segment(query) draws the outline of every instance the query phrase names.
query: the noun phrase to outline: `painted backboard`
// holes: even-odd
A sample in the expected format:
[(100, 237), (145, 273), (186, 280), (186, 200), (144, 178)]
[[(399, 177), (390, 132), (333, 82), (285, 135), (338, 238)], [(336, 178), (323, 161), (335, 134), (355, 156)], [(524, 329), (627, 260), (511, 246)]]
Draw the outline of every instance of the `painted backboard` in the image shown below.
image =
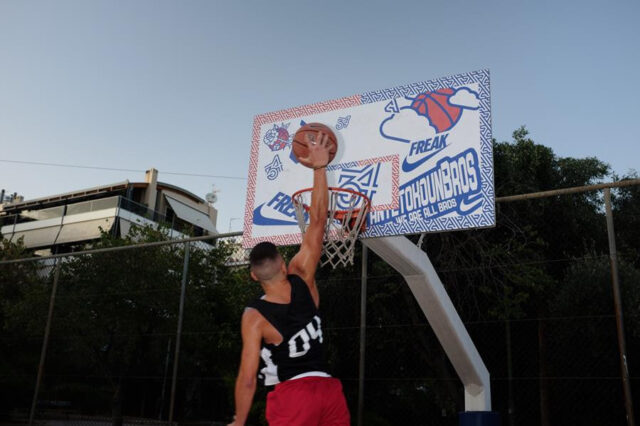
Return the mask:
[(298, 190), (312, 186), (313, 172), (297, 162), (292, 153), (292, 137), (304, 123), (316, 122), (324, 123), (333, 129), (338, 139), (338, 153), (327, 169), (329, 185), (351, 189), (365, 194), (372, 200), (372, 210), (367, 217), (367, 229), (362, 238), (489, 227), (495, 225), (495, 215), (489, 71), (483, 70), (343, 98), (259, 115), (254, 118), (249, 170), (243, 241), (244, 247), (251, 247), (262, 241), (270, 241), (278, 245), (300, 244), (301, 237), (290, 195)]

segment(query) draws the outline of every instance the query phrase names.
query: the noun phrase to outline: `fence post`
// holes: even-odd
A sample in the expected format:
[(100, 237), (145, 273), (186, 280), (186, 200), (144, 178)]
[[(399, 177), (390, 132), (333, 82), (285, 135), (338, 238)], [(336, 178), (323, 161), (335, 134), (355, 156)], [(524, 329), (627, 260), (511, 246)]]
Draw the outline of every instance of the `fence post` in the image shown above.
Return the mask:
[(57, 287), (59, 279), (61, 259), (57, 259), (55, 265), (54, 277), (50, 299), (50, 302), (41, 352), (35, 388), (29, 418), (29, 426), (33, 425), (39, 390), (42, 379), (50, 334), (51, 325), (55, 303), (55, 300), (57, 292)]
[(512, 355), (511, 324), (509, 316), (507, 316), (505, 324), (505, 332), (507, 363), (508, 404), (508, 409), (507, 413), (508, 419), (508, 424), (511, 426), (515, 426), (515, 407), (513, 385), (513, 368)]
[(616, 318), (617, 332), (622, 377), (627, 421), (628, 426), (635, 426), (628, 367), (627, 362), (626, 343), (625, 338), (621, 297), (619, 282), (617, 255), (612, 210), (610, 188), (605, 188), (604, 193), (606, 213), (607, 228), (610, 256), (610, 261), (613, 291)]
[(365, 358), (366, 336), (366, 313), (367, 291), (367, 262), (368, 248), (364, 245), (362, 245), (361, 289), (360, 318), (360, 334), (359, 367), (358, 391), (357, 426), (363, 426), (364, 393)]
[(181, 292), (179, 306), (179, 311), (174, 361), (171, 394), (170, 399), (169, 420), (170, 425), (173, 421), (174, 410), (175, 404), (175, 397), (177, 381), (177, 375), (179, 359), (180, 348), (184, 309), (184, 303), (186, 290), (186, 286), (188, 274), (189, 255), (190, 243), (186, 241), (184, 249), (184, 262), (181, 286)]
[(158, 420), (162, 420), (162, 414), (164, 409), (165, 403), (166, 390), (167, 376), (169, 367), (170, 357), (171, 342), (171, 338), (168, 340), (164, 371), (160, 402), (159, 414), (158, 415)]

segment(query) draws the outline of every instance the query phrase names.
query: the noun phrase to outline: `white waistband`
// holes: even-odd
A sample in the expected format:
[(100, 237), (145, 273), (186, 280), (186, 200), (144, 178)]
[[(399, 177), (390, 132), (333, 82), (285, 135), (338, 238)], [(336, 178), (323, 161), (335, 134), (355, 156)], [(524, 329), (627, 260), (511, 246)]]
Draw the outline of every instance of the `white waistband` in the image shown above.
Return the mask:
[(330, 375), (325, 372), (319, 371), (312, 371), (304, 373), (295, 376), (287, 380), (293, 380), (308, 377), (331, 377)]

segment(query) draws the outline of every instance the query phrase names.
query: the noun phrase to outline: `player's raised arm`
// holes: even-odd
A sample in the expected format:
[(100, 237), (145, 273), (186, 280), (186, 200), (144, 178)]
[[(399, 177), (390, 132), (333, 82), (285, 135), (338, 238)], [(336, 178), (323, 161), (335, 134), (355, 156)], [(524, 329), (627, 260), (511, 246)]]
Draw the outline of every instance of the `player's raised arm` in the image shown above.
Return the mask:
[(319, 131), (315, 141), (310, 141), (308, 157), (304, 159), (313, 170), (313, 187), (309, 214), (310, 218), (309, 225), (304, 235), (300, 250), (289, 263), (289, 273), (300, 275), (309, 286), (317, 306), (318, 296), (315, 286), (315, 274), (322, 252), (322, 245), (327, 218), (328, 198), (328, 189), (326, 173), (326, 166), (329, 160), (329, 147), (328, 135)]
[(259, 363), (262, 335), (260, 327), (260, 315), (255, 309), (246, 309), (243, 315), (241, 329), (243, 345), (240, 366), (235, 387), (235, 413), (234, 422), (229, 426), (237, 426), (244, 425), (250, 410), (256, 387), (256, 377)]

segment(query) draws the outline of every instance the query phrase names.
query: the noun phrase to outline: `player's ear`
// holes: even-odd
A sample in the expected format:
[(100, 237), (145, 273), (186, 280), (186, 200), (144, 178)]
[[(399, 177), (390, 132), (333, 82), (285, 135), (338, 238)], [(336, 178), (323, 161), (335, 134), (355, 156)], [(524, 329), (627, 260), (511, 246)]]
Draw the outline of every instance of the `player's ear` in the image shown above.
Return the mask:
[(259, 280), (257, 276), (255, 275), (253, 271), (250, 271), (250, 275), (252, 279), (253, 280), (257, 282), (259, 282)]
[(284, 275), (287, 275), (287, 267), (286, 263), (280, 254), (280, 268)]

